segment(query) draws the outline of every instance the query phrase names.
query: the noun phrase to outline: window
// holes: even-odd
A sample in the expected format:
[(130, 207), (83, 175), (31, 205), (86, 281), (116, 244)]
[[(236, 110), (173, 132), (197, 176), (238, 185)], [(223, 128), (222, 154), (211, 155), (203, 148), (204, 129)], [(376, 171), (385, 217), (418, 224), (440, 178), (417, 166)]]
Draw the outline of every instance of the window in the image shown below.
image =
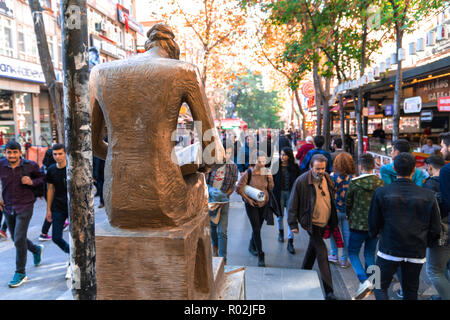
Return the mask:
[(1, 17), (0, 18), (0, 54), (12, 57), (14, 57), (14, 49), (12, 35), (12, 21), (8, 19)]
[(25, 48), (24, 33), (21, 31), (19, 31), (18, 34), (18, 47), (19, 53), (24, 54), (25, 54)]
[(52, 9), (51, 0), (39, 0), (41, 7), (43, 7), (45, 9)]

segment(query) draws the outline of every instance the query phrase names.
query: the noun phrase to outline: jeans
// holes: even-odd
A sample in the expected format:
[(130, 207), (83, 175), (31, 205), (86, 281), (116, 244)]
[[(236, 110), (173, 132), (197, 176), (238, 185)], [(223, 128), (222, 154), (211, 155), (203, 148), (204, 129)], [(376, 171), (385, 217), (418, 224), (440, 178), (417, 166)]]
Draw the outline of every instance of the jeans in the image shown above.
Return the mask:
[[(278, 227), (279, 231), (284, 230), (283, 222), (284, 212), (284, 208), (286, 208), (286, 213), (289, 207), (289, 202), (290, 192), (288, 191), (282, 191), (281, 193), (280, 206), (281, 212), (281, 216), (276, 218), (277, 219)], [(288, 224), (287, 223), (288, 231), (288, 239), (294, 239), (293, 234)]]
[(310, 234), (310, 238), (307, 250), (303, 262), (302, 269), (308, 270), (312, 270), (316, 259), (317, 258), (320, 274), (325, 293), (326, 294), (333, 292), (332, 277), (327, 255), (327, 248), (323, 238), (323, 235), (326, 229), (313, 225), (312, 234)]
[(376, 265), (379, 266), (381, 275), (380, 284), (381, 289), (375, 289), (374, 293), (377, 300), (389, 300), (387, 291), (392, 281), (393, 276), (399, 267), (401, 268), (402, 277), (401, 281), (401, 285), (403, 293), (403, 300), (418, 300), (418, 292), (420, 280), (420, 274), (423, 264), (419, 263), (420, 264), (401, 261), (399, 262), (387, 260), (377, 256)]
[[(362, 283), (369, 278), (365, 270), (367, 270), (368, 266), (375, 265), (375, 259), (376, 247), (378, 242), (378, 238), (373, 238), (369, 236), (368, 232), (356, 232), (350, 231), (350, 236), (348, 244), (348, 249), (349, 259), (354, 270), (358, 278), (361, 283)], [(364, 244), (364, 257), (365, 267), (363, 268), (359, 255), (363, 242)]]
[(50, 222), (45, 218), (41, 231), (41, 234), (47, 235), (52, 224), (52, 222)]
[(252, 229), (252, 239), (255, 247), (258, 254), (259, 255), (263, 253), (262, 249), (261, 230), (264, 220), (264, 216), (265, 206), (260, 208), (261, 207), (255, 207), (248, 205), (250, 204), (245, 203), (246, 212), (250, 222)]
[(99, 195), (100, 204), (103, 204), (104, 206), (103, 189), (104, 181), (103, 179), (99, 179), (98, 181), (97, 179), (97, 190), (98, 190), (97, 192)]
[(229, 208), (230, 204), (226, 202), (223, 206), (220, 213), (220, 217), (219, 222), (216, 226), (212, 221), (210, 222), (211, 228), (211, 242), (213, 246), (218, 247), (218, 252), (220, 257), (227, 258), (227, 238), (228, 216)]
[(52, 220), (53, 225), (52, 236), (52, 241), (66, 253), (69, 254), (69, 246), (67, 242), (63, 239), (63, 230), (65, 221), (68, 217), (67, 213), (58, 212), (56, 211), (52, 211)]
[(429, 248), (427, 250), (427, 258), (426, 271), (429, 278), (433, 285), (436, 289), (440, 297), (445, 300), (450, 300), (450, 277), (449, 273), (450, 265), (450, 245), (445, 246)]
[(39, 247), (27, 239), (27, 234), (28, 228), (33, 212), (33, 207), (29, 210), (18, 214), (14, 212), (11, 214), (5, 214), (8, 229), (10, 230), (11, 236), (16, 248), (16, 272), (25, 274), (25, 269), (27, 258), (27, 249), (34, 254), (39, 253)]
[[(337, 211), (338, 221), (338, 225), (343, 237), (344, 246), (341, 258), (341, 260), (346, 261), (348, 257), (348, 245), (350, 236), (350, 232), (348, 220), (346, 216), (346, 213), (338, 212)], [(330, 238), (331, 254), (337, 256), (338, 250), (336, 243), (332, 234), (331, 234)]]
[(4, 212), (0, 210), (0, 224), (2, 220), (2, 216), (4, 216), (3, 220), (3, 224), (1, 226), (0, 230), (6, 232), (7, 228), (6, 219), (6, 213), (4, 213)]

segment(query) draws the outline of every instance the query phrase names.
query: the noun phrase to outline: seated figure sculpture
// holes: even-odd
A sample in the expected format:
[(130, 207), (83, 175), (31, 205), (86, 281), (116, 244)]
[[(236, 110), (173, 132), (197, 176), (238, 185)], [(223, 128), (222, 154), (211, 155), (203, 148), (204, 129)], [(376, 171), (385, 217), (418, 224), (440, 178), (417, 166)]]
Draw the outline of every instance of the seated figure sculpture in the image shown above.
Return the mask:
[[(172, 132), (176, 130), (180, 107), (184, 103), (188, 104), (195, 121), (201, 121), (203, 135), (207, 129), (214, 129), (214, 123), (206, 98), (198, 70), (195, 65), (179, 60), (180, 51), (170, 28), (164, 24), (157, 24), (150, 29), (147, 34), (148, 39), (145, 45), (146, 52), (127, 59), (97, 65), (92, 70), (90, 77), (90, 90), (93, 152), (95, 156), (106, 160), (105, 167), (104, 195), (105, 209), (111, 226), (123, 228), (171, 228), (182, 225), (206, 209), (207, 201), (207, 191), (202, 172), (208, 172), (214, 165), (202, 164), (188, 164), (181, 167), (172, 160), (171, 154), (174, 147)], [(203, 148), (213, 142), (213, 158), (223, 157), (223, 149), (215, 132), (212, 141), (202, 141)], [(106, 124), (108, 135), (108, 142), (103, 141), (102, 130)]]

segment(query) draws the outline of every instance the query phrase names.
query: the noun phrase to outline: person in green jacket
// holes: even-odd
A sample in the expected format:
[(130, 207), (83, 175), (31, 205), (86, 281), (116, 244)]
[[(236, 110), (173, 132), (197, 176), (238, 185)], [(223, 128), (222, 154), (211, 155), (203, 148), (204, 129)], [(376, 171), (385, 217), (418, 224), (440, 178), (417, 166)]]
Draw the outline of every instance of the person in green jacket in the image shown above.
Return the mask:
[[(393, 167), (393, 162), (392, 163), (385, 165), (380, 168), (380, 175), (386, 186), (390, 184), (397, 178), (397, 174)], [(404, 139), (398, 139), (393, 143), (392, 148), (391, 154), (392, 160), (394, 160), (397, 155), (403, 152), (410, 152), (411, 147), (408, 141)], [(423, 187), (423, 182), (425, 178), (422, 170), (416, 168), (414, 174), (412, 178), (413, 182), (418, 186)]]
[[(372, 173), (375, 165), (374, 157), (370, 154), (363, 154), (359, 160), (359, 166), (361, 175), (355, 178), (350, 181), (346, 196), (346, 213), (349, 221), (350, 235), (348, 245), (348, 257), (360, 283), (359, 287), (354, 298), (360, 300), (373, 290), (372, 284), (368, 279), (368, 275), (366, 272), (368, 266), (375, 265), (375, 254), (378, 238), (372, 238), (368, 232), (368, 217), (372, 196), (375, 189), (384, 185), (382, 180)], [(364, 252), (365, 268), (363, 268), (359, 255), (363, 242), (364, 244)]]

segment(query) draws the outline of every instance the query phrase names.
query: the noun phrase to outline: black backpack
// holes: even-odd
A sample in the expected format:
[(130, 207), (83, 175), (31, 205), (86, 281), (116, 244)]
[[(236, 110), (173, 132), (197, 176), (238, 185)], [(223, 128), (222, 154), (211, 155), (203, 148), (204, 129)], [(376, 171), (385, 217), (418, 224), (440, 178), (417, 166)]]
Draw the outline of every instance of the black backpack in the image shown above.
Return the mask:
[[(33, 193), (36, 198), (41, 197), (43, 197), (45, 194), (45, 183), (44, 183), (37, 186), (30, 186), (31, 190), (32, 188)], [(29, 176), (29, 171), (30, 161), (28, 160), (24, 160), (23, 165), (23, 169), (22, 176)]]

